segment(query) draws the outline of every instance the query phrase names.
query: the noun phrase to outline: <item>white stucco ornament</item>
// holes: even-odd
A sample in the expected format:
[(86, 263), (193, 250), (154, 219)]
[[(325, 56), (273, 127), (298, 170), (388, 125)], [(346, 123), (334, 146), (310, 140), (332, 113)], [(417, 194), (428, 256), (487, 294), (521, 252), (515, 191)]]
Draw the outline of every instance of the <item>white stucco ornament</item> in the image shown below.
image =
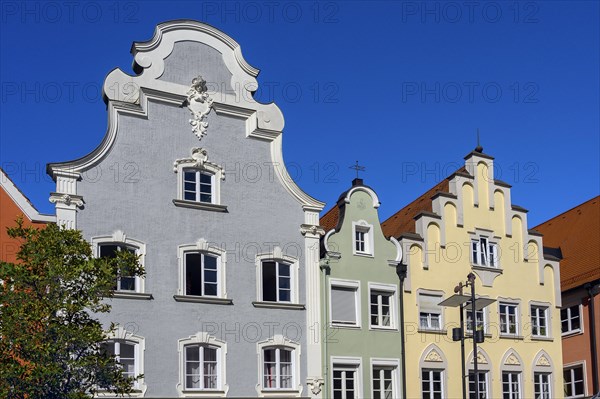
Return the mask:
[(187, 106), (194, 118), (190, 120), (193, 132), (200, 140), (207, 134), (208, 122), (206, 119), (212, 108), (213, 104), (213, 100), (210, 96), (207, 90), (206, 82), (200, 75), (192, 80), (191, 88), (187, 92)]

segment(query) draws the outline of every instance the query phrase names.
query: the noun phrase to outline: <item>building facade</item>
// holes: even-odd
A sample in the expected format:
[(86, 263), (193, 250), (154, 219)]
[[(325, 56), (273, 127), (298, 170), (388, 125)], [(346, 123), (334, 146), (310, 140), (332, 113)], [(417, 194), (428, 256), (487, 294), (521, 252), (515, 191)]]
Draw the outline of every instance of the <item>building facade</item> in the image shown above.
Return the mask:
[(402, 257), (399, 243), (393, 237), (389, 241), (383, 234), (378, 216), (379, 200), (374, 191), (357, 178), (353, 182), (352, 187), (341, 195), (336, 205), (320, 219), (326, 233), (322, 241), (322, 320), (326, 330), (323, 341), (323, 367), (325, 379), (325, 398), (402, 398), (402, 341), (400, 335), (399, 281), (395, 271)]
[(281, 147), (284, 118), (276, 104), (259, 104), (252, 97), (259, 71), (245, 61), (236, 41), (210, 25), (184, 20), (160, 24), (151, 40), (132, 44), (134, 77), (116, 68), (105, 79), (104, 92), (109, 114), (107, 134), (96, 150), (74, 161), (48, 164), (48, 172), (58, 184), (50, 200), (56, 204), (57, 222), (64, 227), (80, 229), (92, 245), (96, 256), (113, 256), (116, 251), (128, 250), (137, 253), (146, 270), (145, 278), (129, 278), (124, 270), (118, 280), (110, 314), (100, 316), (105, 325), (112, 321), (119, 326), (107, 345), (131, 375), (145, 375), (135, 385), (137, 397), (322, 397), (320, 328), (308, 329), (320, 322), (319, 257), (319, 213), (324, 205), (303, 192), (290, 178), (284, 166)]
[(19, 249), (19, 243), (8, 236), (7, 232), (7, 228), (16, 226), (16, 219), (22, 218), (24, 226), (28, 227), (31, 226), (38, 228), (44, 227), (48, 223), (56, 221), (54, 215), (41, 214), (18, 188), (4, 171), (0, 168), (0, 261), (11, 262), (15, 262), (17, 253)]
[[(407, 398), (462, 398), (461, 365), (461, 344), (452, 340), (451, 329), (460, 326), (460, 309), (452, 307), (442, 307), (440, 303), (453, 295), (459, 282), (464, 283), (470, 273), (475, 274), (476, 296), (493, 300), (492, 304), (475, 313), (477, 330), (483, 330), (485, 339), (478, 347), (479, 393), (486, 398), (535, 398), (546, 399), (563, 398), (560, 308), (561, 303), (558, 259), (544, 257), (541, 234), (527, 229), (527, 210), (511, 203), (511, 186), (493, 177), (493, 159), (479, 147), (464, 158), (466, 165), (382, 223), (384, 235), (396, 238), (402, 244), (403, 256), (402, 261), (408, 268), (404, 289)], [(475, 397), (474, 355), (469, 337), (465, 353), (468, 377), (465, 381), (468, 397)], [(465, 310), (464, 318), (466, 335), (472, 335), (469, 326), (472, 314)]]
[(563, 373), (565, 398), (587, 397), (600, 393), (599, 383), (600, 379), (600, 260), (600, 197), (596, 197), (539, 225), (534, 228), (544, 234), (544, 250), (551, 256), (561, 257), (561, 282), (562, 296), (561, 325), (563, 352)]

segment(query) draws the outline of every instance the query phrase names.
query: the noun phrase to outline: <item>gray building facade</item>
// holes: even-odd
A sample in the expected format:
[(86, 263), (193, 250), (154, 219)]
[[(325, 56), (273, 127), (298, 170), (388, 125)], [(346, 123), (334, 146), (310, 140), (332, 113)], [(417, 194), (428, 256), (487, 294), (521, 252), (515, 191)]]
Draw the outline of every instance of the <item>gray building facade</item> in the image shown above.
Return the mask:
[(147, 273), (144, 278), (129, 278), (124, 271), (116, 290), (111, 313), (102, 316), (102, 322), (119, 324), (109, 346), (132, 374), (145, 374), (136, 385), (138, 397), (321, 397), (322, 380), (319, 318), (319, 237), (323, 233), (317, 217), (324, 205), (303, 192), (291, 179), (284, 167), (281, 146), (284, 118), (276, 104), (259, 104), (253, 98), (258, 70), (246, 63), (237, 42), (213, 27), (193, 21), (171, 21), (158, 26), (151, 41), (133, 44), (135, 77), (115, 68), (107, 77), (103, 87), (109, 115), (106, 137), (93, 152), (75, 161), (48, 164), (48, 171), (58, 185), (50, 200), (56, 204), (57, 221), (65, 227), (81, 229), (99, 257), (121, 249), (138, 253)]

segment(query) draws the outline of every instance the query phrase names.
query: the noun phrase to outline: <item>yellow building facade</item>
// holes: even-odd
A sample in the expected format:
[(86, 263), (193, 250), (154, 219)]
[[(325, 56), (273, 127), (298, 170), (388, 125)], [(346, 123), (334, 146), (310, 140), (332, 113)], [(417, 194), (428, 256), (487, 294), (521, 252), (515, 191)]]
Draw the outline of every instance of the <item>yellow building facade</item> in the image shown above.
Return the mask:
[[(465, 157), (465, 166), (382, 223), (384, 233), (399, 240), (403, 249), (403, 263), (409, 267), (404, 287), (406, 374), (407, 398), (462, 398), (461, 344), (452, 340), (452, 329), (460, 326), (460, 309), (456, 307), (442, 307), (439, 303), (455, 294), (455, 287), (466, 280), (469, 273), (474, 272), (476, 295), (495, 301), (484, 309), (476, 312), (477, 330), (484, 329), (485, 341), (478, 345), (478, 359), (480, 398), (503, 398), (510, 399), (531, 398), (548, 399), (563, 398), (559, 260), (543, 253), (542, 234), (527, 229), (527, 210), (511, 203), (511, 186), (494, 178), (494, 159), (480, 147)], [(471, 327), (466, 328), (465, 354), (468, 374), (473, 367)], [(473, 375), (465, 379), (467, 396), (474, 399), (475, 379)], [(471, 311), (464, 311), (465, 325), (471, 318)], [(470, 294), (470, 288), (465, 288), (464, 294)]]

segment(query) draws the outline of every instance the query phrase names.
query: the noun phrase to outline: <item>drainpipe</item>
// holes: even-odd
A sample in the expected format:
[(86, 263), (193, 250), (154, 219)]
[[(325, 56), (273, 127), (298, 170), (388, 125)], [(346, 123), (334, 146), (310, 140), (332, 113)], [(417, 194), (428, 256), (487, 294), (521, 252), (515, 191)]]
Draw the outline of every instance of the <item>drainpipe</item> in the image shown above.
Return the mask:
[[(330, 271), (329, 258), (327, 255), (326, 258), (321, 261), (320, 267), (322, 274), (322, 298), (324, 298), (321, 305), (322, 307), (322, 320), (319, 322), (323, 325), (321, 338), (323, 345), (323, 355), (322, 362), (324, 383), (323, 390), (329, 392), (329, 372), (328, 363), (329, 365), (328, 356), (328, 343), (329, 321), (328, 309), (329, 300), (328, 295), (329, 291), (327, 285), (327, 276)], [(327, 398), (327, 392), (322, 396)]]
[(592, 396), (600, 392), (598, 377), (599, 372), (598, 367), (598, 351), (596, 339), (596, 326), (594, 302), (594, 296), (600, 292), (600, 285), (593, 286), (591, 283), (587, 283), (583, 286), (587, 291), (589, 298), (589, 309), (590, 331), (591, 360), (592, 366), (592, 373), (593, 389)]
[(396, 267), (396, 272), (399, 277), (400, 281), (399, 303), (400, 325), (401, 351), (402, 385), (402, 398), (405, 399), (407, 398), (406, 389), (406, 367), (405, 344), (404, 312), (404, 281), (407, 276), (407, 266), (399, 262)]

